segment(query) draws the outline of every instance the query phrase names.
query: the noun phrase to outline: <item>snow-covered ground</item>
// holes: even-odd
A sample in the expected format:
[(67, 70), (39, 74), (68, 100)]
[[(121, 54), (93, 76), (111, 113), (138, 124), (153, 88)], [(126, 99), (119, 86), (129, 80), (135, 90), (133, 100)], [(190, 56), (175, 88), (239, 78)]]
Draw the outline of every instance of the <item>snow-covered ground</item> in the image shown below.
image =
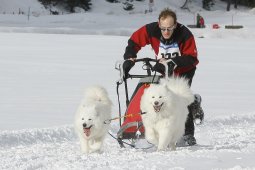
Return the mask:
[[(113, 117), (117, 116), (118, 108), (115, 82), (118, 78), (118, 73), (114, 68), (114, 62), (121, 59), (130, 34), (137, 28), (148, 22), (155, 21), (159, 12), (166, 4), (171, 5), (177, 12), (179, 21), (185, 24), (194, 24), (194, 13), (178, 10), (179, 2), (157, 1), (154, 12), (146, 15), (141, 12), (147, 8), (146, 2), (138, 2), (134, 12), (130, 14), (120, 9), (120, 4), (116, 4), (116, 7), (108, 8), (107, 3), (102, 1), (93, 2), (94, 7), (90, 13), (54, 16), (48, 16), (43, 11), (41, 16), (31, 16), (29, 20), (26, 16), (20, 15), (0, 14), (0, 117), (0, 169), (142, 169), (255, 169), (255, 105), (254, 77), (255, 69), (254, 65), (255, 41), (255, 13), (251, 10), (243, 8), (237, 11), (224, 12), (225, 7), (222, 3), (218, 5), (217, 11), (211, 12), (199, 11), (204, 17), (207, 25), (207, 29), (192, 29), (196, 39), (200, 61), (191, 89), (203, 97), (203, 107), (206, 115), (204, 124), (196, 127), (197, 146), (179, 148), (175, 151), (156, 152), (154, 148), (146, 150), (139, 150), (127, 148), (121, 149), (113, 138), (107, 136), (103, 152), (86, 155), (80, 153), (78, 140), (73, 130), (73, 118), (82, 96), (84, 88), (96, 84), (102, 84), (107, 89), (114, 104)], [(236, 24), (245, 26), (239, 30), (226, 30), (223, 26), (231, 24), (232, 14)], [(139, 53), (139, 57), (153, 57), (152, 50), (148, 47)], [(111, 132), (115, 134), (118, 129), (118, 122), (111, 122)], [(221, 27), (218, 31), (211, 28), (213, 23), (218, 23)], [(123, 88), (120, 88), (121, 98), (124, 106), (124, 99)], [(16, 1), (0, 0), (2, 4), (10, 2), (19, 4)], [(190, 9), (194, 12), (201, 9), (195, 5)], [(130, 82), (130, 92), (135, 86), (136, 82)], [(0, 13), (4, 6), (3, 4), (0, 8)], [(139, 71), (138, 67), (132, 71)]]

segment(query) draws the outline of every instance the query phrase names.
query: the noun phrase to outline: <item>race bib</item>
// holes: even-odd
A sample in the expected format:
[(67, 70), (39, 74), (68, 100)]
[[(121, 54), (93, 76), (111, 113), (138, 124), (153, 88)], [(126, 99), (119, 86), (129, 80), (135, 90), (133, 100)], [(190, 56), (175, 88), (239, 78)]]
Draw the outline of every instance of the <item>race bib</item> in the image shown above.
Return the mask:
[(159, 52), (157, 58), (158, 59), (165, 58), (167, 59), (174, 58), (181, 55), (180, 52), (179, 47), (177, 43), (174, 43), (166, 45), (161, 42), (160, 41)]

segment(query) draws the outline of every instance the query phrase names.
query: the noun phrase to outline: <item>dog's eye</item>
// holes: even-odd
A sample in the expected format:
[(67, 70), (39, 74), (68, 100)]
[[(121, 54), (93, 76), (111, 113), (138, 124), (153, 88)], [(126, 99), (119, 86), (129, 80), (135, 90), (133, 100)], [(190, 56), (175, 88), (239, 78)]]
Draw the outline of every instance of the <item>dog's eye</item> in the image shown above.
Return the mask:
[(152, 96), (152, 98), (155, 98), (155, 96)]
[(159, 98), (162, 98), (162, 96), (159, 96)]
[(90, 121), (93, 119), (88, 119)]
[(84, 120), (84, 118), (81, 119)]

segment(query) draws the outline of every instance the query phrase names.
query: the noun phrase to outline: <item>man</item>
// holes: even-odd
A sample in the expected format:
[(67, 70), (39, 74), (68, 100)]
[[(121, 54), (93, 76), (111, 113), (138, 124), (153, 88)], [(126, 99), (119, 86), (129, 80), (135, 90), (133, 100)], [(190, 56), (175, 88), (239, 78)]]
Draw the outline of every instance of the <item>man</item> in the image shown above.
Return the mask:
[(205, 28), (204, 21), (204, 19), (198, 12), (197, 17), (197, 28)]
[[(146, 45), (150, 44), (156, 55), (156, 59), (160, 61), (154, 66), (154, 70), (163, 74), (164, 74), (165, 68), (162, 62), (168, 60), (168, 64), (169, 68), (174, 68), (174, 70), (170, 70), (169, 74), (173, 74), (177, 76), (181, 76), (186, 77), (189, 81), (189, 85), (191, 85), (193, 76), (195, 75), (196, 66), (199, 62), (197, 58), (197, 51), (195, 42), (194, 37), (190, 31), (183, 25), (177, 22), (177, 18), (175, 12), (167, 8), (159, 14), (158, 22), (149, 23), (134, 32), (128, 41), (128, 45), (124, 54), (125, 61), (123, 64), (123, 68), (125, 72), (125, 76), (127, 76), (129, 71), (132, 67), (137, 56), (139, 50)], [(194, 136), (194, 126), (193, 119), (199, 118), (201, 123), (204, 115), (202, 108), (200, 107), (201, 99), (200, 95), (195, 95), (195, 100), (189, 107), (189, 114), (185, 126), (185, 133), (183, 139), (188, 145), (192, 145), (196, 144), (196, 140)]]

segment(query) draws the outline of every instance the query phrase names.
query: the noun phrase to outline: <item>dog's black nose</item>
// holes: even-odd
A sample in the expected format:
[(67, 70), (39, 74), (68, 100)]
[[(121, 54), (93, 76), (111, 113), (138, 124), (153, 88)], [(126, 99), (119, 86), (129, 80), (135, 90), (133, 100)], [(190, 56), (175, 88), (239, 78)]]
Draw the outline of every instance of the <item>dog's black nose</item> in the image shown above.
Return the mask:
[(155, 100), (154, 105), (158, 105), (159, 103), (160, 102), (156, 101)]
[(87, 126), (87, 124), (85, 123), (83, 123), (83, 127), (86, 128)]

